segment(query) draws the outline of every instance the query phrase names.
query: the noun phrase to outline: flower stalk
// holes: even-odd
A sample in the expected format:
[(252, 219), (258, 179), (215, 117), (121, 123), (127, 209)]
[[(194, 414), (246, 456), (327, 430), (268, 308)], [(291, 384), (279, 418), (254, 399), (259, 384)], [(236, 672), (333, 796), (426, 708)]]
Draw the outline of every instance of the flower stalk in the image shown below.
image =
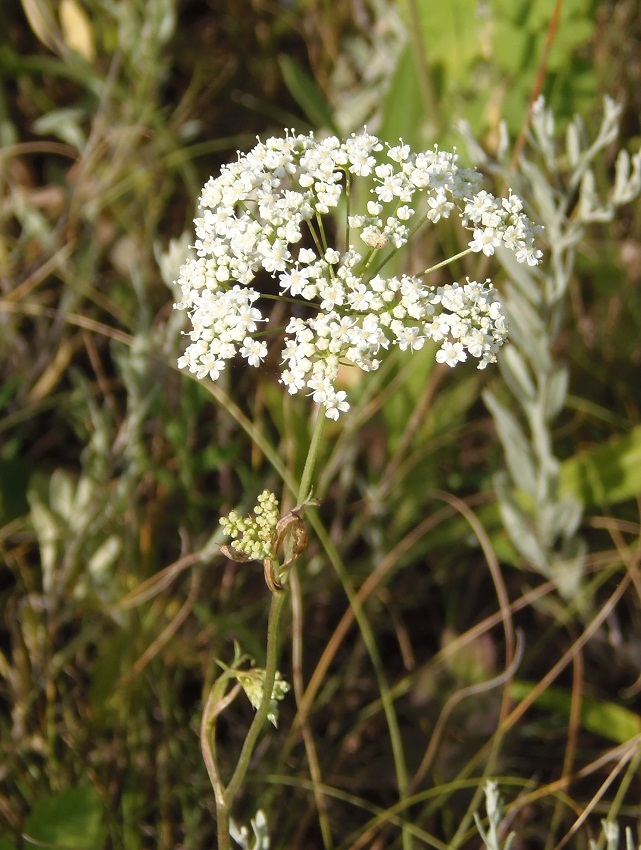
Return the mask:
[[(187, 312), (191, 320), (190, 342), (177, 364), (199, 377), (215, 380), (237, 355), (256, 368), (266, 359), (269, 315), (260, 308), (281, 299), (290, 312), (284, 330), (280, 382), (292, 396), (304, 390), (319, 407), (298, 489), (297, 507), (279, 517), (277, 498), (266, 490), (259, 498), (252, 516), (242, 517), (233, 511), (220, 522), (231, 543), (222, 552), (237, 562), (262, 561), (270, 594), (265, 671), (240, 671), (240, 651), (212, 687), (203, 716), (201, 734), (203, 753), (216, 798), (219, 849), (230, 850), (232, 805), (245, 779), (260, 734), (268, 717), (275, 723), (275, 701), (287, 689), (278, 672), (281, 624), (290, 567), (305, 549), (307, 537), (300, 513), (312, 503), (312, 485), (327, 418), (336, 420), (350, 408), (346, 391), (337, 387), (339, 366), (349, 365), (367, 372), (379, 369), (384, 352), (392, 346), (411, 351), (421, 349), (429, 339), (437, 344), (436, 361), (452, 366), (473, 357), (481, 370), (494, 361), (508, 331), (499, 295), (489, 280), (429, 286), (423, 278), (473, 251), (490, 257), (499, 245), (514, 252), (517, 261), (536, 266), (542, 254), (533, 244), (538, 228), (529, 221), (517, 196), (499, 199), (479, 188), (481, 174), (461, 166), (457, 154), (435, 149), (414, 154), (404, 142), (390, 147), (365, 131), (342, 142), (333, 136), (322, 139), (292, 133), (260, 143), (205, 184), (200, 200), (201, 215), (196, 219), (195, 254), (181, 267), (179, 282), (183, 299), (174, 306)], [(423, 229), (455, 213), (472, 236), (465, 250), (417, 274), (386, 278), (380, 273), (392, 257)], [(256, 709), (230, 780), (224, 784), (216, 760), (216, 720), (242, 690), (234, 678), (246, 689)], [(401, 800), (407, 800), (408, 784), (402, 743), (391, 696), (371, 632), (363, 630), (379, 681), (390, 731)], [(260, 292), (253, 282), (264, 271), (278, 283), (278, 294)], [(356, 184), (360, 178), (371, 188), (362, 212), (358, 211)], [(332, 845), (329, 824), (322, 823), (325, 846)], [(403, 829), (403, 848), (411, 849), (410, 831)], [(343, 244), (330, 245), (334, 233), (343, 236)]]

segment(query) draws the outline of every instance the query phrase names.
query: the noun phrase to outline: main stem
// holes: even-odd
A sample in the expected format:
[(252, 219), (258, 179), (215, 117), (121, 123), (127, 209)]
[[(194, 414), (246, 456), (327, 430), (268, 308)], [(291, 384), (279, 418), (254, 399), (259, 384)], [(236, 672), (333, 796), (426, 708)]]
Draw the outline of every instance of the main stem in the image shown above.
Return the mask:
[(320, 405), (317, 411), (316, 420), (308, 452), (299, 487), (297, 500), (298, 504), (302, 504), (310, 495), (312, 478), (319, 451), (326, 418)]
[(229, 809), (245, 777), (258, 736), (266, 720), (273, 691), (277, 668), (279, 643), (279, 632), (280, 620), (286, 595), (284, 591), (277, 591), (272, 594), (268, 625), (265, 676), (262, 698), (246, 737), (234, 772), (224, 794), (226, 803)]
[[(231, 850), (230, 837), (230, 814), (233, 801), (245, 779), (258, 738), (267, 718), (276, 677), (279, 655), (281, 619), (286, 595), (285, 590), (278, 590), (272, 593), (268, 624), (265, 675), (261, 701), (246, 736), (233, 774), (227, 786), (222, 792), (216, 794), (217, 812), (217, 829), (219, 850)], [(310, 494), (314, 468), (318, 457), (325, 419), (322, 409), (319, 407), (309, 448), (298, 491), (298, 504), (303, 504)], [(215, 730), (211, 730), (211, 734), (215, 735)]]

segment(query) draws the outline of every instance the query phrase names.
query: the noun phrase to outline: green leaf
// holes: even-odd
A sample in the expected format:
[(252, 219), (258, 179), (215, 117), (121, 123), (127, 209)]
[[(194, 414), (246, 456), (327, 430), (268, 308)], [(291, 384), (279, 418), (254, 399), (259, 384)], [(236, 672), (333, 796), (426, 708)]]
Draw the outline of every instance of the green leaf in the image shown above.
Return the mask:
[(499, 67), (511, 74), (516, 74), (521, 68), (527, 55), (529, 45), (531, 50), (531, 37), (525, 30), (513, 25), (506, 20), (496, 20), (493, 29), (493, 36), (492, 57)]
[(532, 499), (536, 498), (538, 487), (537, 477), (531, 454), (530, 445), (518, 421), (506, 407), (489, 391), (484, 391), (483, 400), (493, 416), (498, 435), (505, 452), (505, 458), (512, 480), (521, 491)]
[(535, 164), (524, 157), (521, 162), (521, 167), (528, 181), (532, 188), (533, 197), (540, 212), (539, 215), (546, 221), (556, 221), (558, 216), (557, 211), (557, 199), (554, 189), (549, 183), (542, 170)]
[(530, 517), (521, 507), (508, 489), (507, 477), (500, 473), (495, 476), (495, 486), (499, 500), (500, 514), (503, 525), (509, 536), (514, 547), (522, 557), (544, 575), (548, 574), (548, 561), (547, 554), (540, 541), (539, 536), (532, 531), (532, 522)]
[(641, 426), (637, 426), (627, 435), (615, 438), (593, 450), (580, 453), (562, 463), (560, 474), (560, 492), (580, 498), (586, 505), (596, 506), (609, 505), (633, 498), (641, 491)]
[(19, 458), (4, 459), (0, 458), (0, 523), (5, 524), (27, 512), (29, 508), (27, 497), (27, 490), (31, 471), (31, 467), (26, 462)]
[(382, 139), (394, 144), (401, 138), (413, 148), (422, 147), (422, 130), (424, 114), (424, 108), (418, 84), (418, 72), (413, 51), (409, 44), (400, 56), (384, 105), (381, 126), (377, 135)]
[(595, 28), (595, 24), (593, 20), (583, 19), (576, 19), (569, 23), (569, 22), (560, 30), (559, 37), (552, 45), (548, 60), (548, 70), (556, 70), (568, 66), (568, 56), (572, 50), (575, 50), (583, 44), (588, 43), (593, 36)]
[(515, 347), (508, 345), (503, 350), (499, 363), (502, 375), (506, 383), (519, 402), (524, 407), (536, 399), (536, 389), (526, 362)]
[(540, 276), (535, 276), (532, 269), (518, 262), (513, 252), (500, 247), (496, 251), (496, 256), (505, 270), (509, 279), (515, 286), (521, 297), (527, 299), (528, 304), (536, 308), (533, 315), (536, 322), (542, 327), (540, 318), (538, 318), (538, 311), (542, 303)]
[[(555, 0), (536, 0), (527, 4), (528, 26), (532, 31), (546, 32), (549, 26), (554, 13), (555, 4)], [(561, 14), (561, 23), (567, 23), (567, 17), (564, 11), (562, 3)]]
[(24, 833), (30, 842), (54, 845), (61, 850), (72, 848), (79, 850), (99, 850), (104, 846), (105, 832), (102, 822), (103, 814), (103, 806), (98, 792), (92, 787), (70, 789), (45, 796), (36, 801), (25, 823)]
[[(607, 701), (584, 697), (581, 702), (581, 710), (580, 719), (582, 728), (617, 743), (625, 743), (641, 733), (641, 716), (617, 704)], [(560, 688), (551, 687), (546, 689), (535, 701), (537, 707), (549, 710), (561, 715), (565, 723), (570, 715), (572, 697), (570, 693)], [(535, 683), (524, 681), (514, 681), (509, 688), (512, 699), (521, 700), (527, 697), (535, 687)]]
[(53, 135), (62, 141), (79, 150), (83, 150), (86, 145), (86, 138), (82, 126), (86, 119), (85, 110), (77, 107), (66, 107), (53, 110), (41, 116), (32, 123), (33, 131), (40, 135), (47, 136)]
[(416, 3), (427, 61), (431, 64), (441, 64), (447, 78), (459, 81), (466, 79), (471, 66), (481, 57), (480, 24), (476, 0), (450, 0), (446, 3), (432, 3), (409, 0)]
[(569, 372), (566, 367), (560, 366), (550, 375), (546, 384), (545, 383), (544, 398), (545, 420), (550, 423), (560, 413), (564, 406), (566, 400), (569, 381)]
[(28, 496), (31, 506), (30, 519), (38, 541), (43, 573), (43, 584), (45, 591), (50, 590), (53, 585), (55, 564), (58, 558), (61, 536), (58, 520), (45, 504), (39, 501), (35, 491), (30, 490)]
[(125, 850), (142, 850), (142, 835), (140, 825), (146, 815), (146, 801), (145, 794), (139, 789), (135, 787), (135, 780), (129, 779), (122, 797), (121, 807), (123, 827), (123, 841)]
[(335, 123), (332, 109), (316, 82), (291, 58), (284, 54), (279, 57), (279, 62), (284, 81), (292, 95), (303, 110), (312, 124), (316, 127), (329, 129), (333, 134), (340, 135), (340, 132)]
[(94, 728), (102, 730), (112, 724), (126, 697), (122, 688), (117, 687), (118, 681), (127, 670), (128, 660), (130, 654), (129, 650), (136, 637), (130, 630), (124, 628), (112, 634), (105, 634), (100, 644), (100, 652), (93, 665), (92, 672), (92, 679), (89, 691), (91, 718)]

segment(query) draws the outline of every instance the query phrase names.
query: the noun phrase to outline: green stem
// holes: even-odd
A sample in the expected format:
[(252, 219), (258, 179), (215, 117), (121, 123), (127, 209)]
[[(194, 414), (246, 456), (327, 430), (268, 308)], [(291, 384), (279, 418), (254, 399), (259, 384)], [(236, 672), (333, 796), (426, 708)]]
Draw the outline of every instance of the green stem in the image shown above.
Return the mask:
[(463, 251), (449, 258), (418, 273), (415, 277), (421, 277), (441, 268), (463, 257), (472, 252), (472, 248), (468, 248)]
[(349, 170), (345, 169), (344, 171), (345, 175), (345, 189), (346, 207), (345, 224), (344, 249), (346, 252), (350, 245), (350, 241), (349, 234), (350, 234), (349, 219), (351, 212), (351, 176)]
[(229, 693), (224, 694), (230, 677), (230, 671), (226, 669), (212, 687), (204, 709), (201, 725), (201, 746), (204, 760), (215, 795), (216, 805), (218, 846), (219, 850), (230, 850), (230, 814), (225, 795), (225, 789), (218, 768), (215, 727), (217, 718), (237, 696), (241, 688), (240, 684), (236, 684)]
[(316, 416), (316, 420), (305, 464), (301, 478), (298, 491), (298, 504), (302, 504), (310, 495), (312, 478), (319, 451), (326, 418), (320, 406), (319, 406)]
[[(272, 593), (268, 624), (265, 674), (261, 700), (245, 738), (235, 769), (226, 788), (222, 787), (215, 757), (215, 720), (218, 713), (214, 711), (216, 686), (212, 690), (203, 721), (203, 752), (216, 797), (218, 845), (219, 850), (230, 850), (230, 814), (234, 800), (240, 789), (247, 774), (258, 738), (267, 719), (278, 667), (280, 639), (280, 628), (286, 593), (283, 589)], [(314, 468), (318, 458), (325, 419), (322, 410), (319, 406), (309, 448), (298, 490), (298, 501), (301, 505), (309, 496)]]
[[(301, 586), (296, 564), (291, 571), (289, 580), (291, 589), (292, 611), (292, 678), (297, 706), (301, 705), (304, 693), (303, 672), (303, 608)], [(333, 846), (332, 832), (328, 814), (326, 799), (322, 789), (322, 780), (320, 766), (312, 732), (307, 717), (302, 719), (301, 729), (309, 766), (309, 770), (323, 843), (324, 850), (332, 850)]]
[[(374, 670), (381, 697), (381, 701), (388, 728), (399, 794), (399, 802), (405, 807), (410, 796), (409, 780), (399, 723), (394, 704), (394, 697), (385, 677), (384, 667), (371, 626), (360, 602), (348, 573), (333, 542), (316, 513), (310, 512), (310, 522), (341, 581), (359, 627)], [(401, 828), (403, 850), (412, 850), (413, 842), (411, 831), (404, 822)], [(404, 812), (404, 821), (408, 815)]]
[[(304, 743), (309, 763), (324, 848), (329, 848), (333, 846), (331, 829), (324, 800), (319, 788), (321, 780), (320, 771), (312, 737), (308, 726), (304, 726), (303, 731)], [(310, 496), (313, 473), (317, 461), (326, 418), (323, 409), (319, 406), (317, 410), (315, 423), (305, 464), (300, 482), (297, 500), (299, 504), (303, 504)], [(291, 575), (292, 589), (292, 607), (294, 615), (294, 634), (301, 637), (301, 594), (295, 565)], [(298, 702), (301, 698), (302, 692), (302, 683), (294, 681)], [(302, 641), (298, 643), (298, 648), (294, 640), (294, 658), (296, 659), (297, 648), (300, 653)], [(302, 657), (298, 659), (300, 668), (302, 669)]]
[(265, 674), (262, 698), (246, 737), (235, 769), (231, 779), (224, 793), (224, 797), (227, 808), (230, 809), (234, 798), (238, 792), (248, 770), (251, 757), (259, 735), (266, 720), (273, 691), (276, 675), (279, 650), (280, 622), (286, 595), (283, 591), (273, 592), (270, 609), (268, 627)]
[(224, 693), (229, 677), (226, 671), (213, 685), (204, 709), (201, 727), (201, 746), (204, 760), (215, 795), (217, 804), (224, 804), (224, 785), (219, 774), (216, 749), (215, 726), (217, 718), (222, 712), (236, 697), (241, 688), (240, 684), (236, 684), (228, 694)]
[(230, 815), (228, 807), (222, 803), (217, 803), (216, 809), (217, 817), (217, 828), (218, 850), (231, 850), (230, 833)]

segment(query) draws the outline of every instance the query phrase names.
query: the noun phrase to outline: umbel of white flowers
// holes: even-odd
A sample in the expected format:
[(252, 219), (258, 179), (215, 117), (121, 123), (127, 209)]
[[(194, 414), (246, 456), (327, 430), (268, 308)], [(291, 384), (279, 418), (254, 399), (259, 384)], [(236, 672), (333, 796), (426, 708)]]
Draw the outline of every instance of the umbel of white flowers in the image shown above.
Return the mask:
[[(335, 387), (339, 364), (350, 364), (368, 372), (379, 368), (381, 352), (395, 344), (402, 350), (419, 350), (429, 338), (439, 343), (436, 360), (452, 366), (471, 355), (482, 369), (493, 361), (508, 332), (498, 293), (488, 280), (429, 287), (420, 275), (383, 277), (383, 265), (424, 226), (456, 213), (472, 235), (468, 250), (491, 255), (499, 244), (513, 251), (518, 261), (536, 265), (542, 255), (533, 242), (538, 229), (523, 212), (521, 199), (512, 194), (502, 200), (479, 188), (480, 173), (460, 166), (458, 154), (435, 149), (414, 154), (406, 144), (387, 146), (365, 131), (343, 142), (332, 136), (321, 139), (292, 133), (260, 143), (206, 183), (200, 198), (201, 216), (195, 219), (195, 254), (180, 269), (181, 301), (174, 307), (188, 311), (191, 319), (190, 344), (177, 363), (199, 377), (217, 379), (229, 360), (238, 354), (254, 367), (260, 366), (267, 353), (267, 317), (257, 306), (262, 294), (251, 285), (259, 272), (266, 271), (278, 281), (279, 295), (291, 307), (288, 323), (274, 333), (285, 333), (280, 380), (292, 395), (305, 389), (333, 420), (349, 408), (345, 392)], [(350, 194), (357, 177), (371, 181), (371, 196), (364, 215), (350, 214)], [(326, 219), (329, 214), (343, 223), (329, 229), (345, 240), (340, 250), (327, 243)]]

